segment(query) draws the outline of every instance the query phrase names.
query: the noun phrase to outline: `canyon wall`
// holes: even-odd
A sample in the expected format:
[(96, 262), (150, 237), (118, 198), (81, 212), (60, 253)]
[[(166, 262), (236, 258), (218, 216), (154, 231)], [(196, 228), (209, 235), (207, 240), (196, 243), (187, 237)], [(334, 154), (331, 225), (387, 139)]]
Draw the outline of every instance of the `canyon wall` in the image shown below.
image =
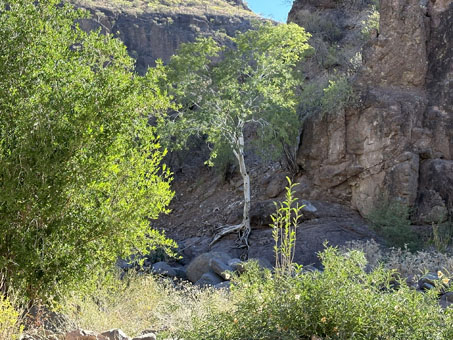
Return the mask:
[[(380, 29), (365, 44), (362, 51), (363, 65), (353, 79), (353, 85), (358, 96), (354, 102), (343, 109), (323, 115), (310, 115), (305, 121), (297, 159), (303, 175), (298, 179), (303, 183), (305, 197), (337, 202), (350, 205), (366, 216), (381, 199), (398, 200), (413, 207), (413, 221), (422, 224), (446, 220), (453, 212), (453, 0), (426, 1), (414, 0), (380, 0)], [(326, 1), (296, 0), (289, 20), (297, 22), (298, 13), (311, 7), (328, 20), (333, 20), (332, 11), (350, 11), (339, 1)]]

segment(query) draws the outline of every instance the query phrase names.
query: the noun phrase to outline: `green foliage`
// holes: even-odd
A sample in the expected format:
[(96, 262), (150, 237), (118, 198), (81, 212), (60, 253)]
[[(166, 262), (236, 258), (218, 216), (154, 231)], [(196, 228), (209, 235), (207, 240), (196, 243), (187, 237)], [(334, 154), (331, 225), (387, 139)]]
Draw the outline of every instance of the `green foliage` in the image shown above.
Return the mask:
[(279, 204), (275, 203), (277, 209), (275, 213), (271, 215), (272, 222), (270, 226), (273, 228), (272, 234), (275, 242), (274, 250), (276, 261), (275, 267), (278, 273), (282, 275), (291, 275), (293, 272), (293, 261), (295, 253), (296, 236), (299, 220), (302, 215), (301, 211), (304, 206), (299, 206), (298, 202), (296, 204), (297, 198), (294, 197), (294, 187), (298, 184), (293, 184), (287, 176), (288, 186), (286, 189), (286, 196), (284, 201)]
[[(232, 41), (236, 47), (223, 50), (219, 44), (211, 38), (199, 38), (195, 43), (182, 45), (168, 66), (168, 80), (173, 85), (169, 90), (174, 96), (180, 107), (174, 118), (165, 120), (165, 134), (174, 138), (177, 147), (183, 147), (190, 135), (207, 135), (207, 141), (212, 147), (210, 162), (215, 160), (221, 148), (227, 144), (231, 150), (238, 152), (238, 140), (245, 126), (255, 126), (262, 146), (279, 145), (270, 141), (282, 141), (293, 144), (298, 130), (298, 118), (295, 110), (297, 99), (294, 90), (299, 81), (294, 72), (295, 67), (309, 47), (306, 43), (309, 36), (303, 29), (294, 24), (274, 26), (269, 24), (261, 24), (253, 30), (238, 34)], [(216, 58), (216, 63), (210, 62)]]
[(450, 339), (453, 333), (453, 309), (448, 309), (444, 312), (438, 304), (436, 288), (432, 291), (422, 294), (408, 287), (404, 281), (397, 282), (399, 289), (392, 288), (395, 281), (393, 272), (380, 267), (368, 273), (365, 271), (366, 261), (363, 253), (354, 250), (341, 256), (336, 249), (328, 248), (320, 255), (324, 268), (324, 272), (298, 272), (292, 276), (273, 276), (270, 271), (262, 271), (255, 267), (236, 279), (231, 289), (231, 298), (236, 307), (226, 312), (215, 312), (204, 318), (194, 320), (195, 328), (191, 331), (182, 331), (177, 335), (185, 339), (233, 339), (237, 340), (306, 339), (317, 337), (324, 339), (393, 339), (397, 340), (440, 339)]
[(349, 79), (345, 76), (334, 76), (327, 81), (312, 82), (305, 85), (303, 88), (301, 95), (301, 101), (299, 107), (299, 111), (303, 117), (315, 114), (319, 114), (322, 115), (332, 113), (334, 114), (340, 112), (349, 104), (354, 103), (356, 97)]
[(327, 87), (323, 89), (323, 96), (320, 103), (321, 105), (322, 112), (326, 113), (333, 112), (337, 112), (341, 110), (349, 103), (354, 99), (354, 92), (348, 78), (344, 76), (340, 76), (328, 81), (330, 82)]
[(9, 299), (0, 295), (0, 339), (8, 339), (12, 340), (19, 339), (21, 333), (23, 328), (20, 324), (19, 312), (16, 310), (9, 300)]
[(126, 256), (135, 251), (144, 251), (158, 244), (169, 246), (174, 244), (156, 231), (149, 231), (149, 219), (156, 219), (159, 213), (164, 212), (172, 196), (169, 169), (159, 166), (164, 153), (161, 149), (153, 128), (147, 125), (148, 116), (168, 109), (170, 100), (158, 89), (157, 82), (163, 76), (161, 68), (153, 69), (143, 78), (133, 74), (133, 61), (128, 56), (125, 48), (118, 40), (95, 33), (85, 33), (74, 25), (74, 20), (88, 15), (56, 0), (37, 1), (23, 0), (0, 0), (0, 146), (0, 275), (7, 281), (2, 290), (11, 285), (19, 293), (31, 299), (47, 299), (75, 287), (83, 287), (88, 279), (96, 280), (96, 273), (114, 263), (118, 256)]
[(363, 27), (361, 31), (365, 38), (369, 38), (372, 32), (374, 31), (379, 32), (380, 17), (380, 13), (378, 9), (374, 6), (370, 9), (367, 19), (361, 23)]
[(411, 222), (409, 218), (410, 214), (410, 210), (408, 206), (400, 201), (381, 198), (367, 217), (369, 219), (377, 233), (386, 239), (390, 246), (394, 246), (403, 248), (406, 244), (410, 250), (414, 250), (420, 245), (415, 234), (410, 228)]

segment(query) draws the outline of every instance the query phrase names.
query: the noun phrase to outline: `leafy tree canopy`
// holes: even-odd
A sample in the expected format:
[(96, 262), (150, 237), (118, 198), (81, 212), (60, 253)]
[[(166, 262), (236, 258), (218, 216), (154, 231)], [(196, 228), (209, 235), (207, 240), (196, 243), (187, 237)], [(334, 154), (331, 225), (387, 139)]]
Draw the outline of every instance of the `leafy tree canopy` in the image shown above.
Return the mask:
[(144, 78), (133, 74), (133, 62), (120, 42), (109, 36), (83, 32), (73, 23), (87, 14), (57, 0), (0, 0), (0, 288), (11, 286), (32, 299), (47, 299), (53, 295), (84, 284), (90, 278), (95, 279), (98, 270), (114, 263), (118, 256), (128, 256), (131, 252), (142, 251), (155, 245), (174, 246), (162, 235), (149, 229), (149, 219), (156, 219), (159, 213), (164, 212), (172, 196), (169, 170), (160, 165), (163, 154), (153, 128), (147, 124), (149, 116), (168, 109), (170, 100), (158, 89), (157, 82), (163, 76), (161, 68), (151, 69)]
[(309, 36), (302, 28), (294, 24), (285, 25), (257, 24), (256, 29), (237, 34), (232, 40), (232, 47), (222, 47), (213, 38), (200, 38), (194, 43), (182, 45), (177, 54), (171, 60), (168, 66), (168, 79), (169, 89), (179, 106), (179, 110), (168, 119), (163, 119), (166, 134), (176, 142), (176, 147), (185, 147), (188, 137), (194, 135), (207, 136), (207, 141), (212, 148), (209, 163), (213, 161), (226, 144), (233, 153), (239, 164), (244, 183), (244, 219), (242, 224), (228, 230), (245, 229), (244, 242), (251, 228), (248, 213), (250, 202), (250, 185), (244, 155), (244, 131), (248, 125), (256, 128), (259, 145), (269, 152), (274, 151), (278, 152), (283, 144), (293, 144), (297, 139), (299, 124), (296, 108), (298, 100), (295, 91), (301, 80), (296, 74), (296, 66), (310, 47), (307, 43)]

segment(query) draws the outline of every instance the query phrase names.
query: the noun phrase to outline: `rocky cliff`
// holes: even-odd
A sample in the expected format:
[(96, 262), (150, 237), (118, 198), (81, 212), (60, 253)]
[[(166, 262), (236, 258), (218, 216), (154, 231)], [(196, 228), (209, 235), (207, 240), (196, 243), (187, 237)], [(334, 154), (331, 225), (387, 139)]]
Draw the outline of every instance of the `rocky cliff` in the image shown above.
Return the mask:
[[(412, 217), (415, 222), (424, 224), (444, 220), (453, 215), (453, 27), (453, 0), (380, 0), (380, 28), (365, 45), (362, 52), (363, 64), (352, 82), (359, 96), (354, 104), (336, 112), (330, 112), (326, 115), (313, 115), (307, 118), (304, 125), (297, 160), (303, 174), (299, 180), (304, 184), (306, 197), (339, 202), (349, 205), (364, 215), (368, 214), (382, 197), (402, 201), (415, 208)], [(332, 11), (342, 12), (345, 1), (324, 1), (296, 0), (289, 19), (298, 23), (298, 15), (314, 5), (320, 14), (331, 18)]]
[(237, 31), (243, 31), (250, 28), (252, 20), (259, 18), (240, 0), (192, 0), (188, 1), (172, 0), (137, 0), (128, 2), (116, 0), (109, 1), (101, 0), (69, 0), (80, 7), (88, 9), (92, 14), (92, 18), (88, 20), (82, 20), (80, 24), (81, 28), (86, 30), (101, 29), (103, 33), (111, 33), (117, 36), (125, 43), (131, 56), (137, 60), (137, 69), (139, 73), (144, 73), (149, 66), (153, 66), (157, 59), (162, 59), (164, 63), (168, 61), (181, 43), (194, 41), (197, 36), (210, 35), (222, 40), (225, 35), (232, 36)]

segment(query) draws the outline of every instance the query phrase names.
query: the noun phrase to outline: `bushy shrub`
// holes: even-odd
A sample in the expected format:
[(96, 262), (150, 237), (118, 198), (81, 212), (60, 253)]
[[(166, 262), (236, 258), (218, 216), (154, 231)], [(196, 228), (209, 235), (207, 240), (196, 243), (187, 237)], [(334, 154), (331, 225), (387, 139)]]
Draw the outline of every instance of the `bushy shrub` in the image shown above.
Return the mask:
[(14, 307), (11, 303), (8, 298), (0, 296), (0, 339), (4, 339), (13, 340), (18, 339), (22, 330), (22, 326), (20, 326), (20, 322), (19, 313)]
[(148, 117), (169, 108), (169, 98), (159, 91), (157, 83), (163, 76), (162, 68), (150, 69), (144, 78), (133, 72), (133, 61), (127, 54), (126, 48), (120, 41), (96, 32), (86, 33), (74, 25), (74, 21), (88, 16), (87, 12), (77, 10), (69, 4), (62, 5), (58, 0), (33, 1), (25, 0), (0, 0), (0, 261), (0, 292), (7, 291), (10, 286), (19, 294), (33, 300), (48, 300), (72, 288), (79, 289), (88, 281), (96, 281), (96, 274), (114, 265), (117, 256), (127, 257), (130, 253), (143, 252), (157, 245), (167, 247), (176, 245), (156, 231), (150, 230), (149, 221), (165, 211), (173, 194), (170, 188), (171, 175), (168, 169), (160, 164), (165, 152), (160, 146), (153, 127), (148, 125)]
[(324, 94), (321, 100), (321, 108), (324, 113), (330, 113), (337, 112), (343, 109), (349, 103), (354, 100), (354, 92), (349, 80), (346, 76), (339, 76), (329, 80), (328, 86), (323, 90)]
[(452, 318), (452, 309), (448, 309), (444, 312), (438, 304), (436, 290), (422, 294), (408, 287), (403, 281), (397, 290), (392, 289), (393, 272), (379, 266), (368, 274), (365, 270), (366, 261), (362, 252), (352, 251), (342, 255), (335, 248), (328, 248), (320, 255), (325, 271), (304, 272), (299, 270), (294, 276), (275, 276), (268, 270), (262, 271), (256, 266), (237, 279), (231, 289), (231, 299), (235, 305), (234, 309), (221, 313), (214, 313), (205, 318), (196, 320), (197, 327), (193, 330), (179, 332), (178, 336), (187, 339), (261, 339), (308, 339), (315, 336), (325, 339), (448, 339), (453, 335)]

